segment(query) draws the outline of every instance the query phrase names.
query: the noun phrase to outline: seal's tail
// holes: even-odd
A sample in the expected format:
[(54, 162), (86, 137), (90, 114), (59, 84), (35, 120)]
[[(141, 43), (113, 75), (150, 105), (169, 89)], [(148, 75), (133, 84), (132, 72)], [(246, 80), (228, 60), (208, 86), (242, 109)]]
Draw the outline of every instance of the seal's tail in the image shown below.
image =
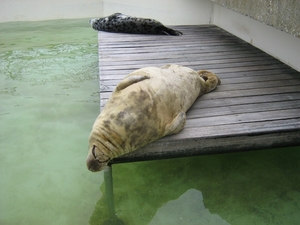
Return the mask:
[(161, 29), (161, 33), (166, 35), (179, 36), (183, 34), (181, 31), (175, 30), (172, 29), (164, 26), (161, 26), (160, 29)]
[(206, 92), (204, 93), (207, 93), (214, 90), (215, 88), (216, 90), (217, 85), (221, 84), (221, 80), (213, 73), (209, 71), (205, 70), (201, 70), (197, 72), (204, 80), (206, 85)]

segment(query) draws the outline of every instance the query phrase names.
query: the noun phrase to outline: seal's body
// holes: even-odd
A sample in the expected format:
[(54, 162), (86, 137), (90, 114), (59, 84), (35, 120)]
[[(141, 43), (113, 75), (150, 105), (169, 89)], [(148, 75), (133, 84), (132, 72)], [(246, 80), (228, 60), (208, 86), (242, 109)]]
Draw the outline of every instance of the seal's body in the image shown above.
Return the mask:
[(109, 16), (101, 18), (95, 18), (90, 20), (89, 22), (93, 29), (100, 31), (115, 32), (121, 33), (142, 34), (153, 34), (174, 35), (178, 36), (183, 34), (182, 32), (174, 30), (164, 26), (163, 24), (158, 21), (153, 19), (139, 18), (126, 15), (120, 13), (116, 13)]
[(143, 68), (133, 72), (126, 77), (119, 83), (102, 111), (94, 123), (89, 139), (89, 153), (87, 159), (87, 165), (89, 170), (94, 171), (100, 171), (114, 158), (142, 147), (151, 142), (168, 135), (178, 133), (184, 126), (186, 119), (186, 112), (198, 97), (215, 89), (220, 82), (219, 78), (214, 74), (208, 71), (195, 71), (189, 68), (176, 65), (168, 65), (160, 68), (154, 67)]

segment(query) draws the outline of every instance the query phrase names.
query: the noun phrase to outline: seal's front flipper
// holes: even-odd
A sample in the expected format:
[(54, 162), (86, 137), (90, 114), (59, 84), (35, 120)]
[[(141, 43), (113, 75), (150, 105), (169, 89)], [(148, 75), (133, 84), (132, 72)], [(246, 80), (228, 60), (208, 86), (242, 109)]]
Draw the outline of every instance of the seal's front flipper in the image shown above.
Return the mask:
[(168, 135), (175, 134), (182, 130), (185, 124), (186, 120), (186, 114), (184, 112), (180, 112), (172, 121), (171, 123), (166, 126), (165, 133), (164, 135)]
[(173, 29), (163, 26), (160, 26), (156, 29), (160, 30), (160, 33), (163, 34), (175, 36), (179, 36), (183, 34), (183, 33), (177, 30), (173, 30)]
[(132, 76), (128, 76), (125, 78), (117, 85), (116, 90), (117, 91), (118, 91), (122, 90), (135, 83), (142, 81), (146, 79), (150, 79), (150, 77), (145, 75), (130, 75)]

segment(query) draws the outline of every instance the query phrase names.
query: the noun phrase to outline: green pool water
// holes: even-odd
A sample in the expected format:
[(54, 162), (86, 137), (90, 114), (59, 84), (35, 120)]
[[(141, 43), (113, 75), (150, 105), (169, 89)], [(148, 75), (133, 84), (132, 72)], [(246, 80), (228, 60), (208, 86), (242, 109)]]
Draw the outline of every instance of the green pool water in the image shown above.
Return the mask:
[[(85, 18), (77, 20), (59, 20), (35, 22), (0, 23), (0, 61), (1, 65), (0, 78), (0, 171), (1, 175), (0, 212), (0, 225), (64, 225), (107, 224), (109, 218), (105, 200), (103, 173), (91, 173), (86, 169), (85, 160), (87, 153), (87, 139), (93, 123), (99, 112), (99, 99), (97, 33), (90, 28)], [(300, 224), (300, 147), (216, 155), (211, 155), (187, 158), (121, 164), (113, 165), (114, 193), (117, 217), (127, 225), (209, 225), (248, 225), (281, 224), (285, 225)]]

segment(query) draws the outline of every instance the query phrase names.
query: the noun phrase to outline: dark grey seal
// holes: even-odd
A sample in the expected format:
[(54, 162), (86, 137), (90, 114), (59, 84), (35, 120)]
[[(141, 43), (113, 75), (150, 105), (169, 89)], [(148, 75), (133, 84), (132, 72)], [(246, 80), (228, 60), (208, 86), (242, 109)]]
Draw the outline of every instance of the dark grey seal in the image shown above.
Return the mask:
[(182, 35), (182, 32), (166, 27), (158, 21), (153, 19), (133, 17), (131, 16), (125, 15), (121, 13), (116, 13), (109, 16), (101, 18), (95, 18), (90, 20), (89, 22), (93, 29), (100, 31), (113, 32), (120, 33), (143, 34), (151, 34), (172, 35), (177, 36)]

